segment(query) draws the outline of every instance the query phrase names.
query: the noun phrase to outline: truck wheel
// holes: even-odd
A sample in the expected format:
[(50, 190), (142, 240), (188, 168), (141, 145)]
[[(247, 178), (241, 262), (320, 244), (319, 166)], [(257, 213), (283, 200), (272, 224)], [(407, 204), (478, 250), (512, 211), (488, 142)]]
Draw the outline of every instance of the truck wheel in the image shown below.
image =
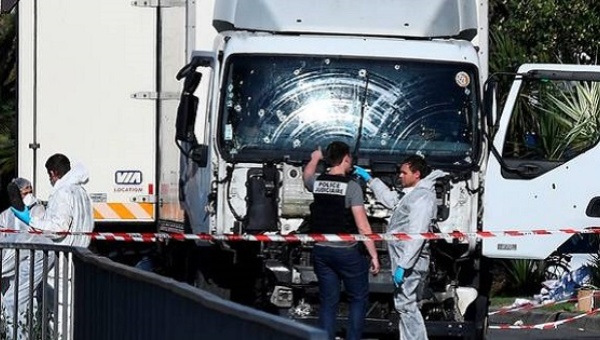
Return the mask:
[(231, 290), (220, 286), (210, 279), (209, 279), (198, 269), (194, 282), (194, 286), (200, 289), (211, 293), (217, 295), (217, 296), (230, 301), (231, 295)]
[(475, 331), (473, 335), (465, 338), (467, 339), (482, 340), (487, 340), (488, 328), (488, 310), (489, 300), (487, 296), (480, 295), (469, 307), (465, 315), (465, 320), (472, 321), (475, 325)]
[(489, 318), (490, 317), (486, 316), (481, 329), (477, 331), (477, 335), (476, 335), (478, 340), (484, 340), (488, 339), (489, 325)]
[(237, 280), (233, 264), (233, 257), (232, 253), (222, 251), (219, 247), (213, 246), (201, 246), (195, 248), (196, 252), (192, 258), (194, 263), (193, 284), (196, 287), (214, 294), (222, 298), (229, 300), (233, 298), (232, 293), (234, 284)]

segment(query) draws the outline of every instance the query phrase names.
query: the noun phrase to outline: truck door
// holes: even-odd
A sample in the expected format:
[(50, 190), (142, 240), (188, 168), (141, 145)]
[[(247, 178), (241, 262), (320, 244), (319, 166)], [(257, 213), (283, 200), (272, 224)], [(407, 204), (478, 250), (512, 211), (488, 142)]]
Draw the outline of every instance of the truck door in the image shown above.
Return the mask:
[(497, 157), (490, 156), (485, 180), (484, 227), (485, 231), (528, 230), (558, 231), (558, 234), (518, 237), (500, 237), (484, 239), (483, 250), (485, 256), (508, 258), (532, 258), (543, 259), (566, 242), (573, 243), (581, 236), (559, 231), (563, 229), (581, 229), (600, 225), (600, 182), (596, 177), (600, 156), (600, 67), (576, 65), (523, 65), (518, 72), (526, 75), (517, 77), (508, 95), (493, 144), (501, 157), (502, 166)]
[(86, 187), (94, 202), (94, 216), (97, 222), (154, 222), (156, 217), (157, 137), (159, 114), (169, 110), (169, 102), (177, 103), (178, 92), (171, 93), (167, 82), (162, 81), (165, 77), (162, 68), (172, 64), (164, 59), (175, 58), (179, 64), (184, 60), (183, 53), (185, 34), (162, 27), (186, 26), (186, 15), (172, 15), (172, 12), (185, 13), (186, 1), (114, 1), (59, 0), (49, 2), (19, 1), (19, 104), (18, 109), (19, 125), (18, 170), (20, 175), (33, 179), (39, 198), (46, 199), (51, 189), (44, 165), (47, 158), (54, 153), (64, 153), (74, 162), (81, 162), (89, 169), (90, 177)]

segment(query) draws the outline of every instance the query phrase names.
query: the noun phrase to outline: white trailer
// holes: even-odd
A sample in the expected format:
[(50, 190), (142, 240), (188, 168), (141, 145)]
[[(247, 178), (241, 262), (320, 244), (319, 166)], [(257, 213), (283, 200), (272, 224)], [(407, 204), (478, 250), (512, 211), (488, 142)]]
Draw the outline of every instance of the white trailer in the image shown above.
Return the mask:
[[(97, 222), (145, 224), (156, 222), (159, 206), (175, 217), (182, 214), (173, 204), (172, 189), (168, 184), (179, 175), (159, 170), (161, 163), (178, 162), (173, 143), (159, 138), (158, 130), (173, 126), (180, 91), (174, 75), (187, 58), (187, 53), (195, 44), (195, 2), (181, 1), (116, 1), (59, 0), (50, 2), (20, 1), (17, 8), (18, 18), (18, 175), (32, 180), (37, 195), (44, 200), (51, 189), (44, 165), (47, 158), (54, 153), (63, 153), (73, 161), (82, 163), (90, 170), (90, 180), (86, 187), (94, 202), (94, 216)], [(159, 190), (164, 193), (164, 201), (159, 200)]]

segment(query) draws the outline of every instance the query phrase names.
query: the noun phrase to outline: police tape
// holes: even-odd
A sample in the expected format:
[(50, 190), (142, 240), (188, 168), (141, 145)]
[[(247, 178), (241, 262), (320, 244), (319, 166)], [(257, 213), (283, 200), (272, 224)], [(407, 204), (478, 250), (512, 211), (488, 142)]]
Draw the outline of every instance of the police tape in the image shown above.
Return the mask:
[(514, 312), (523, 310), (527, 310), (527, 311), (541, 308), (546, 307), (554, 306), (562, 304), (571, 302), (578, 301), (577, 297), (572, 299), (568, 299), (559, 301), (554, 301), (546, 303), (538, 304), (537, 305), (530, 303), (523, 304), (518, 306), (507, 307), (501, 308), (498, 310), (488, 313), (490, 316), (498, 314), (508, 314)]
[(600, 311), (600, 307), (581, 314), (552, 322), (530, 325), (526, 325), (521, 322), (517, 322), (512, 325), (507, 324), (495, 325), (488, 325), (488, 329), (499, 329), (506, 330), (521, 329), (519, 330), (528, 329), (554, 329), (561, 325), (573, 322), (584, 317), (591, 316), (596, 314)]
[(200, 240), (205, 241), (223, 241), (234, 242), (239, 241), (262, 242), (307, 243), (326, 242), (379, 241), (448, 240), (457, 240), (480, 239), (534, 236), (542, 236), (560, 234), (600, 234), (600, 227), (594, 226), (587, 229), (528, 230), (488, 231), (466, 232), (455, 231), (451, 232), (400, 233), (346, 234), (236, 234), (222, 234), (218, 235), (203, 233), (186, 234), (182, 233), (138, 233), (116, 232), (76, 232), (22, 231), (11, 229), (0, 229), (0, 233), (16, 234), (23, 233), (62, 237), (67, 236), (85, 236), (95, 240), (104, 241), (147, 242), (165, 241), (165, 240), (188, 241)]

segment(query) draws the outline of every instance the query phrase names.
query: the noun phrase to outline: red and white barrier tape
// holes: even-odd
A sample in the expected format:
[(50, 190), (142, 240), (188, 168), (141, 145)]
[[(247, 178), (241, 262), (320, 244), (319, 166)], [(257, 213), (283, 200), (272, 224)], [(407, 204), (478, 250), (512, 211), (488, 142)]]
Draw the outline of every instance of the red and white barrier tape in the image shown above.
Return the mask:
[(540, 236), (559, 234), (600, 234), (600, 227), (591, 227), (591, 229), (574, 229), (511, 231), (489, 231), (436, 233), (431, 232), (421, 233), (388, 233), (363, 235), (359, 234), (289, 234), (285, 235), (273, 234), (228, 234), (214, 235), (202, 233), (193, 234), (173, 233), (136, 233), (114, 232), (58, 232), (34, 231), (26, 232), (10, 229), (0, 229), (0, 233), (27, 233), (45, 235), (65, 236), (69, 235), (78, 236), (86, 236), (96, 240), (138, 242), (152, 242), (170, 239), (180, 241), (193, 240), (216, 241), (243, 241), (266, 242), (284, 242), (288, 243), (305, 242), (342, 242), (371, 240), (376, 241), (399, 241), (422, 240), (440, 240), (457, 239), (462, 240), (475, 238), (480, 239), (509, 237)]
[[(193, 240), (216, 241), (244, 241), (267, 242), (340, 242), (373, 240), (374, 241), (398, 241), (456, 239), (476, 238), (519, 237), (524, 236), (562, 234), (600, 234), (600, 228), (593, 227), (589, 229), (580, 230), (572, 229), (516, 231), (478, 232), (465, 233), (461, 232), (441, 233), (415, 233), (373, 234), (364, 235), (360, 234), (304, 234), (270, 235), (266, 234), (252, 235), (227, 234), (221, 235), (213, 235), (202, 233), (194, 234), (172, 233), (135, 233), (113, 232), (53, 232), (31, 231), (27, 232), (11, 229), (0, 229), (0, 234), (17, 234), (26, 233), (31, 234), (65, 236), (69, 235), (78, 236), (88, 236), (95, 240), (137, 242), (152, 242), (170, 239), (180, 241)], [(531, 325), (488, 325), (489, 329), (551, 329), (587, 316), (597, 314), (600, 310), (599, 308), (576, 316), (554, 322)], [(503, 309), (488, 314), (507, 313), (523, 309), (531, 309), (571, 301), (571, 299), (535, 307), (529, 305)]]
[(548, 302), (550, 303), (536, 305), (529, 303), (514, 307), (505, 307), (493, 312), (488, 313), (488, 315), (505, 314), (522, 310), (532, 310), (544, 307), (548, 307), (565, 303), (577, 301), (577, 297), (572, 299), (564, 300), (553, 302)]
[(576, 320), (584, 317), (593, 315), (597, 314), (600, 310), (599, 308), (575, 316), (553, 322), (531, 325), (510, 325), (506, 324), (498, 325), (489, 325), (488, 328), (491, 329), (554, 329), (561, 325), (572, 322)]

